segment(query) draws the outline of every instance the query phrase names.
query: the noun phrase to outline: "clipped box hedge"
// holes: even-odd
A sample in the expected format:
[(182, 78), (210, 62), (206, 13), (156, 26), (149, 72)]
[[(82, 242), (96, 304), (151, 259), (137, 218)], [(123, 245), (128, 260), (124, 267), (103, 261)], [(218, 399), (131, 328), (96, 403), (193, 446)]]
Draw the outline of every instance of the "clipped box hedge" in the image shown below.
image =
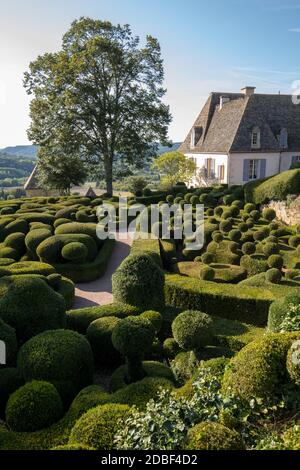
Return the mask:
[(182, 307), (188, 309), (200, 310), (208, 314), (239, 321), (258, 326), (264, 326), (267, 324), (268, 310), (271, 303), (276, 297), (276, 292), (271, 292), (266, 289), (255, 287), (242, 287), (225, 284), (199, 280), (184, 277), (176, 275), (166, 275), (165, 293), (166, 303), (176, 307)]
[(285, 200), (288, 195), (300, 195), (300, 169), (293, 169), (281, 173), (266, 179), (248, 183), (244, 186), (245, 202), (253, 202), (256, 204), (261, 204), (273, 200)]

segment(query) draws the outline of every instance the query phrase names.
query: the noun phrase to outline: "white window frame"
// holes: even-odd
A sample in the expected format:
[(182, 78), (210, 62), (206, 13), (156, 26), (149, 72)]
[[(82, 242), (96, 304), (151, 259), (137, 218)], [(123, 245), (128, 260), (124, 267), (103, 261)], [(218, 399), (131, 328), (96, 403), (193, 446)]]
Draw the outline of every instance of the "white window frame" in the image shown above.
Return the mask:
[(253, 128), (251, 136), (251, 148), (255, 148), (256, 149), (260, 148), (260, 129), (258, 127), (254, 127), (256, 128)]
[(260, 178), (261, 162), (261, 160), (259, 159), (251, 159), (249, 160), (248, 175), (248, 180), (250, 181), (254, 181)]

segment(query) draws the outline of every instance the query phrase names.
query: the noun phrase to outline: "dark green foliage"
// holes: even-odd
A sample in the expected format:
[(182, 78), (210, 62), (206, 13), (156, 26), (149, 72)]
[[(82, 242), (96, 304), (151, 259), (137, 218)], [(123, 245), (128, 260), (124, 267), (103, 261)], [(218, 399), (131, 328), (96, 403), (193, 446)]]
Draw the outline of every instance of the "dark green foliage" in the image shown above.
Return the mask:
[(30, 253), (34, 256), (36, 256), (36, 251), (41, 242), (42, 242), (52, 236), (52, 232), (49, 230), (44, 228), (40, 228), (40, 229), (31, 230), (26, 236), (25, 238), (25, 242), (26, 246)]
[(156, 333), (158, 333), (160, 330), (162, 326), (163, 318), (161, 314), (159, 312), (151, 310), (149, 310), (144, 312), (139, 316), (142, 318), (144, 318), (150, 321), (152, 324), (154, 328)]
[(276, 213), (274, 209), (268, 208), (264, 208), (262, 212), (262, 217), (267, 220), (270, 221), (271, 221), (276, 218)]
[(246, 199), (250, 202), (250, 200), (257, 204), (261, 204), (273, 200), (285, 200), (288, 195), (295, 194), (295, 195), (299, 194), (300, 182), (300, 169), (295, 169), (279, 173), (279, 174), (265, 180), (259, 180), (254, 183), (247, 183), (244, 187)]
[(43, 381), (33, 381), (26, 384), (14, 392), (10, 397), (7, 403), (6, 410), (6, 421), (8, 425), (13, 431), (24, 432), (36, 431), (46, 427), (57, 421), (61, 417), (63, 410), (61, 399), (55, 387), (50, 383)]
[(215, 271), (213, 268), (206, 266), (208, 267), (203, 267), (200, 272), (200, 279), (208, 281), (213, 281), (215, 277)]
[(270, 268), (276, 268), (280, 270), (282, 269), (283, 265), (283, 259), (281, 255), (278, 255), (274, 254), (269, 257), (267, 261)]
[(211, 344), (212, 338), (212, 321), (211, 317), (203, 312), (189, 310), (179, 314), (172, 323), (172, 330), (174, 338), (181, 348), (188, 351), (191, 350), (197, 350), (204, 347), (209, 344)]
[(61, 253), (63, 258), (64, 258), (69, 261), (73, 261), (81, 263), (85, 262), (88, 254), (88, 250), (86, 246), (82, 243), (78, 242), (72, 242), (63, 246)]
[(215, 232), (212, 234), (212, 238), (215, 243), (220, 243), (223, 239), (223, 235), (219, 232)]
[(120, 266), (115, 272), (112, 277), (112, 288), (115, 301), (137, 306), (142, 310), (152, 309), (158, 311), (164, 307), (164, 274), (151, 258), (149, 255), (131, 255), (123, 261)]
[(222, 390), (225, 395), (235, 395), (245, 400), (249, 400), (254, 397), (268, 399), (271, 397), (280, 397), (284, 386), (288, 381), (286, 366), (286, 359), (289, 348), (293, 342), (300, 339), (300, 333), (284, 333), (282, 334), (271, 333), (261, 338), (250, 343), (241, 350), (231, 361), (229, 366), (225, 371), (223, 381)]
[(232, 227), (232, 224), (230, 220), (223, 220), (222, 222), (221, 220), (220, 226), (220, 230), (226, 233), (231, 231)]
[(258, 210), (254, 210), (250, 212), (250, 216), (255, 222), (259, 220), (260, 216), (260, 212)]
[(245, 268), (246, 269), (249, 276), (253, 276), (256, 274), (267, 271), (268, 267), (268, 264), (266, 259), (265, 256), (257, 254), (258, 255), (255, 254), (251, 255), (245, 255), (241, 257), (240, 262), (240, 266)]
[(266, 243), (263, 247), (263, 251), (265, 255), (266, 256), (268, 257), (274, 254), (278, 254), (279, 252), (279, 247), (277, 243)]
[(127, 384), (141, 379), (145, 376), (142, 365), (142, 361), (144, 354), (150, 350), (155, 336), (155, 329), (150, 321), (144, 318), (131, 316), (120, 321), (113, 330), (112, 335), (112, 344), (122, 355), (126, 357), (127, 363)]
[(277, 284), (281, 281), (282, 275), (280, 270), (276, 268), (272, 268), (266, 271), (265, 277), (267, 281), (272, 283)]
[(205, 451), (243, 450), (245, 447), (239, 434), (235, 431), (226, 427), (219, 423), (211, 422), (204, 422), (196, 425), (188, 431), (187, 440), (183, 447), (183, 449)]
[(24, 341), (45, 330), (61, 328), (65, 326), (65, 313), (66, 307), (64, 298), (56, 292), (42, 279), (32, 276), (23, 276), (15, 276), (5, 277), (0, 280), (0, 317), (7, 323), (15, 329), (18, 339)]
[(91, 323), (99, 318), (112, 316), (119, 318), (125, 318), (128, 316), (137, 315), (141, 312), (138, 308), (131, 305), (115, 302), (107, 305), (88, 307), (84, 308), (75, 310), (69, 310), (66, 315), (67, 321), (67, 327), (82, 334), (85, 334), (89, 325)]
[(262, 230), (258, 230), (253, 232), (253, 237), (255, 241), (262, 241), (265, 237), (265, 235), (263, 231)]
[(247, 242), (243, 244), (241, 250), (242, 248), (242, 252), (246, 255), (250, 255), (255, 253), (256, 249), (255, 243), (249, 242)]
[(256, 205), (252, 203), (248, 203), (244, 205), (244, 210), (249, 214), (254, 210), (256, 210)]
[(286, 316), (290, 310), (290, 307), (296, 305), (296, 306), (300, 304), (300, 294), (296, 293), (287, 294), (287, 296), (279, 298), (272, 303), (269, 310), (268, 321), (268, 330), (275, 332), (279, 332), (283, 321)]
[(214, 210), (214, 214), (219, 217), (221, 217), (223, 212), (223, 208), (221, 206), (217, 206)]
[(179, 345), (174, 338), (168, 338), (164, 341), (163, 345), (163, 349), (165, 357), (170, 360), (175, 358), (175, 356), (181, 352), (181, 349)]
[(24, 344), (21, 348), (18, 355), (18, 367), (22, 376), (26, 382), (34, 379), (48, 381), (55, 385), (59, 392), (64, 403), (69, 403), (80, 390), (92, 382), (93, 374), (93, 358), (91, 348), (89, 342), (81, 335), (76, 332), (65, 330), (57, 330), (53, 331), (46, 331), (36, 336)]
[(289, 238), (289, 245), (294, 248), (298, 247), (300, 244), (300, 235), (294, 235)]
[(0, 341), (3, 341), (5, 345), (5, 364), (9, 366), (11, 365), (15, 365), (18, 347), (16, 334), (15, 329), (10, 326), (0, 319)]
[(10, 395), (22, 385), (23, 385), (23, 381), (18, 370), (16, 368), (8, 367), (0, 368), (0, 388), (1, 392), (0, 397), (0, 418), (4, 418), (5, 412), (6, 404)]
[(223, 197), (223, 203), (226, 205), (230, 206), (234, 200), (233, 196), (231, 195), (227, 195)]
[(214, 254), (210, 252), (208, 252), (204, 253), (201, 257), (201, 260), (203, 263), (208, 265), (214, 262), (215, 260), (215, 256)]
[(117, 352), (112, 343), (112, 333), (115, 327), (121, 319), (113, 316), (105, 317), (93, 321), (89, 326), (86, 334), (87, 338), (90, 343), (93, 353), (95, 362), (104, 366), (108, 365), (112, 365), (120, 362), (121, 358), (119, 353)]
[(222, 283), (216, 283), (199, 280), (177, 275), (168, 275), (166, 281), (166, 301), (168, 305), (196, 310), (197, 309), (201, 310), (208, 314), (213, 315), (217, 314), (225, 318), (238, 320), (253, 325), (264, 326), (267, 321), (268, 312), (270, 304), (274, 300), (276, 293), (272, 293), (265, 288), (238, 286), (234, 286)]
[(228, 235), (229, 239), (233, 241), (238, 242), (241, 238), (242, 234), (241, 234), (240, 230), (234, 229), (232, 230), (228, 233)]
[(112, 450), (114, 447), (114, 437), (119, 428), (129, 415), (130, 413), (130, 406), (119, 404), (104, 404), (106, 405), (98, 406), (88, 411), (77, 421), (71, 432), (69, 443), (72, 444), (83, 444), (98, 450)]
[(87, 249), (87, 254), (86, 261), (93, 261), (97, 254), (97, 247), (95, 242), (91, 236), (84, 234), (64, 234), (62, 235), (55, 235), (48, 238), (43, 241), (39, 245), (37, 249), (37, 254), (40, 260), (47, 263), (54, 264), (62, 263), (65, 261), (62, 255), (62, 250), (64, 246), (72, 242), (81, 243), (85, 245)]

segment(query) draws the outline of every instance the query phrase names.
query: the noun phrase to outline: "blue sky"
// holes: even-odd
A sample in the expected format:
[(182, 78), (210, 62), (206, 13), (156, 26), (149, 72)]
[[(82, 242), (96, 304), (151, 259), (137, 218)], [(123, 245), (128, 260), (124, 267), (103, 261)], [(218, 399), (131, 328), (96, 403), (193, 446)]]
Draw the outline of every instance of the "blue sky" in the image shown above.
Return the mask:
[(245, 85), (257, 86), (257, 92), (265, 93), (291, 93), (292, 82), (300, 79), (299, 45), (300, 41), (300, 0), (105, 0), (53, 0), (49, 2), (42, 0), (0, 0), (0, 147), (27, 143), (26, 130), (29, 124), (28, 111), (29, 100), (22, 86), (22, 76), (30, 61), (40, 54), (58, 49), (63, 35), (73, 19), (84, 16), (109, 20), (114, 23), (129, 23), (134, 33), (143, 37), (149, 33), (158, 38), (161, 44), (165, 67), (165, 84), (168, 91), (165, 100), (171, 107), (173, 121), (170, 127), (170, 138), (176, 141), (182, 140), (202, 106), (210, 91), (237, 91)]

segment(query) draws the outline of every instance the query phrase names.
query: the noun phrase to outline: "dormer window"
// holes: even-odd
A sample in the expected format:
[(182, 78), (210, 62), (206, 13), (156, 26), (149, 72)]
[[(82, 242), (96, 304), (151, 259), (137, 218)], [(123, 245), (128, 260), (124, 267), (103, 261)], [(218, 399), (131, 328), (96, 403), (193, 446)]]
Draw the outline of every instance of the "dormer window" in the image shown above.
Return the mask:
[(279, 135), (279, 139), (280, 147), (283, 148), (287, 148), (288, 146), (288, 134), (287, 129), (283, 128), (283, 130), (282, 128)]
[(254, 149), (259, 149), (260, 147), (260, 130), (258, 127), (254, 127), (252, 131), (251, 140), (251, 148)]
[(191, 136), (191, 147), (194, 148), (198, 143), (201, 137), (203, 132), (203, 128), (199, 126), (195, 126), (192, 131)]

